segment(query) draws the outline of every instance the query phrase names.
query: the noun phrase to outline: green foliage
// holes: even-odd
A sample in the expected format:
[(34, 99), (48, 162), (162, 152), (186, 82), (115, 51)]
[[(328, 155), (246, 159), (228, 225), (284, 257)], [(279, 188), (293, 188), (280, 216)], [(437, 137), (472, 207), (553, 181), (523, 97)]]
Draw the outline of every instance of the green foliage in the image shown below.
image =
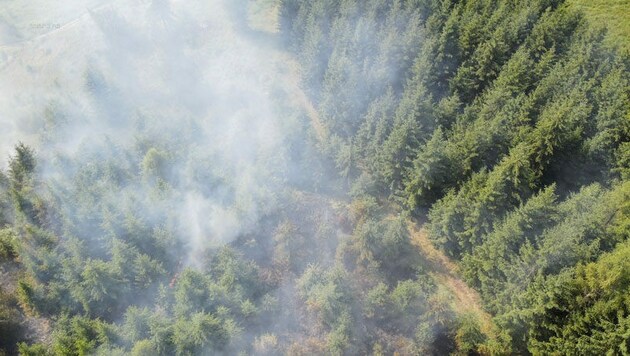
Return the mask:
[(173, 341), (178, 355), (193, 355), (208, 352), (211, 350), (219, 351), (226, 345), (229, 340), (229, 335), (219, 319), (212, 315), (200, 312), (192, 314), (189, 318), (184, 318), (178, 319), (173, 328)]
[(73, 317), (63, 316), (56, 322), (54, 335), (53, 350), (55, 354), (62, 355), (87, 355), (92, 353), (98, 346), (109, 342), (111, 337), (112, 332), (107, 324), (96, 319), (90, 319), (86, 317), (75, 316)]
[(620, 145), (618, 149), (615, 153), (615, 157), (617, 162), (614, 171), (619, 173), (621, 175), (622, 179), (626, 181), (630, 179), (630, 142), (625, 142)]
[(81, 281), (80, 288), (77, 288), (75, 294), (77, 300), (81, 303), (83, 308), (86, 313), (98, 316), (104, 316), (112, 313), (118, 302), (120, 295), (123, 291), (121, 278), (116, 274), (114, 269), (107, 262), (100, 260), (89, 260), (86, 264), (84, 269), (80, 276)]
[(602, 256), (595, 262), (584, 264), (578, 264), (576, 268), (545, 281), (548, 291), (543, 304), (537, 305), (530, 322), (539, 326), (531, 329), (530, 349), (535, 353), (592, 354), (622, 354), (628, 351), (630, 344), (628, 336), (630, 329), (630, 267), (629, 263), (630, 245), (626, 242), (617, 246), (613, 251)]
[(212, 293), (209, 288), (210, 281), (207, 277), (200, 273), (190, 269), (187, 269), (182, 272), (178, 279), (174, 294), (175, 298), (175, 311), (177, 315), (189, 315), (197, 311), (208, 309), (212, 304)]
[(22, 143), (15, 146), (15, 154), (9, 161), (9, 178), (14, 189), (18, 190), (28, 184), (32, 174), (34, 173), (36, 164), (35, 158), (35, 154), (32, 148)]
[(128, 308), (125, 314), (124, 321), (121, 326), (121, 333), (130, 344), (135, 344), (150, 338), (152, 322), (154, 322), (152, 312), (146, 308), (141, 309), (137, 307), (133, 306)]
[(299, 295), (304, 299), (308, 309), (316, 313), (319, 319), (332, 330), (342, 330), (346, 318), (350, 317), (351, 309), (352, 297), (349, 290), (345, 287), (347, 284), (344, 271), (338, 268), (327, 271), (322, 270), (322, 268), (315, 266), (308, 268), (298, 282), (298, 287)]
[[(368, 274), (381, 269), (401, 278), (410, 272), (398, 266), (414, 266), (414, 260), (405, 258), (405, 230), (375, 213), (382, 202), (401, 203), (420, 220), (428, 209), (428, 237), (447, 255), (456, 259), (467, 282), (479, 290), (485, 305), (503, 330), (490, 341), (472, 318), (464, 318), (451, 336), (458, 352), (587, 354), (622, 353), (624, 342), (597, 332), (624, 325), (625, 312), (620, 305), (615, 306), (620, 321), (595, 328), (568, 326), (570, 313), (540, 306), (560, 307), (566, 301), (548, 304), (550, 286), (543, 283), (575, 272), (579, 265), (590, 263), (628, 239), (627, 186), (630, 158), (628, 60), (620, 48), (623, 13), (626, 3), (594, 2), (539, 0), (517, 1), (433, 1), (384, 3), (376, 1), (355, 2), (297, 1), (283, 2), (284, 31), (302, 64), (316, 71), (306, 70), (305, 79), (331, 134), (323, 148), (337, 163), (343, 177), (352, 183), (352, 193), (359, 211), (351, 237), (342, 244), (344, 261), (352, 272)], [(387, 325), (412, 289), (404, 277), (399, 279), (401, 290), (388, 283), (369, 283), (363, 311), (366, 318)], [(430, 324), (419, 322), (416, 341), (421, 345), (430, 345)], [(565, 342), (559, 331), (570, 327), (575, 338), (593, 335), (597, 340)], [(379, 78), (379, 63), (397, 63), (395, 76)], [(616, 340), (621, 349), (588, 349), (585, 344)], [(617, 24), (609, 35), (592, 24), (605, 17)], [(531, 314), (534, 309), (538, 321), (548, 317), (554, 325), (540, 331)], [(574, 308), (577, 317), (595, 321), (594, 315), (582, 316), (582, 306)], [(310, 53), (318, 49), (318, 59), (301, 55), (307, 45)], [(375, 350), (388, 350), (388, 343), (380, 339)], [(394, 24), (385, 19), (394, 12), (401, 19)], [(404, 38), (409, 28), (420, 41)], [(368, 45), (362, 38), (365, 33), (375, 33)], [(396, 40), (378, 33), (400, 33)], [(314, 45), (311, 35), (327, 43)], [(368, 64), (375, 75), (362, 74)], [(400, 60), (400, 52), (413, 60)], [(397, 51), (381, 51), (396, 45)]]
[(483, 344), (486, 340), (486, 336), (481, 332), (479, 324), (475, 316), (467, 314), (460, 317), (459, 324), (455, 337), (458, 353), (464, 355), (477, 352), (479, 351), (479, 346)]
[(0, 339), (0, 353), (6, 352), (7, 353), (12, 354), (16, 352), (16, 346), (20, 341), (24, 339), (24, 329), (20, 322), (20, 313), (17, 301), (14, 296), (10, 295), (1, 288), (0, 289), (0, 335), (3, 335)]
[(248, 261), (236, 251), (227, 247), (221, 249), (218, 253), (212, 260), (209, 267), (209, 273), (217, 282), (221, 287), (226, 289), (231, 294), (240, 296), (245, 299), (254, 298), (258, 296), (262, 291), (262, 287), (258, 278), (257, 266), (252, 261)]
[(370, 216), (365, 220), (358, 223), (353, 233), (353, 241), (352, 251), (356, 254), (357, 262), (366, 266), (373, 264), (379, 265), (384, 271), (388, 271), (394, 275), (401, 276), (412, 272), (413, 268), (414, 256), (410, 243), (405, 218), (401, 216), (395, 219), (372, 220)]
[(0, 261), (12, 260), (18, 257), (17, 237), (14, 231), (8, 227), (4, 229), (0, 229)]
[[(149, 109), (130, 107), (115, 76), (93, 67), (86, 72), (85, 86), (102, 122), (134, 128), (132, 139), (107, 138), (78, 148), (74, 156), (43, 144), (37, 158), (34, 149), (19, 143), (0, 176), (0, 266), (19, 269), (7, 272), (14, 296), (0, 294), (0, 349), (27, 355), (366, 354), (622, 354), (629, 351), (630, 161), (630, 80), (627, 57), (609, 41), (620, 42), (625, 12), (601, 10), (605, 1), (515, 0), (396, 0), (283, 0), (278, 4), (280, 35), (294, 53), (308, 98), (273, 87), (270, 92), (275, 101), (312, 101), (315, 106), (306, 116), (322, 124), (327, 134), (316, 144), (305, 134), (306, 114), (291, 109), (277, 131), (289, 130), (289, 150), (244, 150), (223, 160), (225, 146), (208, 153), (198, 132), (208, 127), (187, 115), (206, 111), (186, 106), (172, 125)], [(459, 288), (451, 279), (457, 271), (478, 291), (498, 330), (488, 330), (492, 322), (461, 310), (447, 291)], [(428, 239), (455, 261), (420, 255), (414, 243), (429, 244), (409, 233), (409, 220), (427, 220)], [(25, 316), (45, 318), (51, 325), (50, 344), (24, 340), (20, 322)], [(62, 122), (48, 116), (45, 141), (54, 138)], [(613, 19), (610, 34), (591, 25), (602, 18)], [(243, 1), (226, 8), (238, 17), (246, 13)], [(155, 1), (151, 10), (169, 8), (165, 1)], [(222, 122), (223, 118), (208, 114), (208, 122)], [(239, 22), (249, 35), (263, 36)]]
[(36, 162), (35, 153), (33, 149), (22, 143), (15, 146), (15, 154), (9, 158), (9, 168), (8, 172), (9, 190), (14, 209), (14, 214), (19, 218), (27, 219), (26, 221), (41, 225), (45, 219), (45, 210), (43, 206), (43, 202), (37, 196), (34, 191), (36, 183), (34, 177), (36, 166)]
[(136, 356), (148, 356), (157, 354), (157, 351), (149, 340), (141, 340), (137, 342), (136, 342), (133, 347), (131, 351), (131, 355)]
[(22, 356), (48, 356), (52, 354), (44, 344), (37, 344), (29, 345), (25, 343), (19, 343), (18, 346), (19, 354)]
[(169, 171), (169, 158), (168, 154), (155, 148), (151, 148), (147, 152), (140, 165), (142, 177), (150, 184), (156, 185), (159, 189), (164, 190), (168, 187), (168, 181), (172, 175)]
[(0, 171), (0, 226), (4, 226), (11, 221), (12, 207), (12, 202), (10, 192), (10, 183), (9, 179), (1, 169)]
[(447, 141), (444, 137), (443, 130), (439, 127), (435, 131), (432, 136), (420, 150), (420, 154), (414, 159), (413, 166), (407, 173), (409, 177), (405, 189), (408, 196), (407, 206), (412, 207), (425, 206), (432, 203), (443, 194), (445, 189), (450, 185), (449, 182), (452, 173), (452, 169), (449, 164), (449, 159), (444, 150)]

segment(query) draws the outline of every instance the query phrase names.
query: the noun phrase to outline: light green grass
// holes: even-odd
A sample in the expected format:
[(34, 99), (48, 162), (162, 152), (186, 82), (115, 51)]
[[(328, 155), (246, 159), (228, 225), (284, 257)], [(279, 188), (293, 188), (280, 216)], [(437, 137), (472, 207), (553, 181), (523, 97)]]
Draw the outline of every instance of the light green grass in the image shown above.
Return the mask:
[(611, 44), (620, 46), (625, 53), (630, 53), (630, 0), (566, 0), (570, 6), (583, 11), (590, 23), (596, 26), (605, 26), (609, 31), (609, 40)]

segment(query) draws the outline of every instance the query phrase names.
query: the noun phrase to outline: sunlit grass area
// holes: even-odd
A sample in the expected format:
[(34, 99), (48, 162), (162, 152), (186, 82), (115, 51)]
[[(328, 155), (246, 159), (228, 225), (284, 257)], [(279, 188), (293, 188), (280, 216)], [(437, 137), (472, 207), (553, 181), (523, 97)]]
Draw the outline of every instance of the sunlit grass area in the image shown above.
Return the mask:
[(620, 45), (626, 52), (630, 52), (630, 0), (567, 0), (570, 5), (580, 9), (585, 13), (590, 22), (596, 26), (606, 26), (610, 34), (610, 41), (615, 44)]

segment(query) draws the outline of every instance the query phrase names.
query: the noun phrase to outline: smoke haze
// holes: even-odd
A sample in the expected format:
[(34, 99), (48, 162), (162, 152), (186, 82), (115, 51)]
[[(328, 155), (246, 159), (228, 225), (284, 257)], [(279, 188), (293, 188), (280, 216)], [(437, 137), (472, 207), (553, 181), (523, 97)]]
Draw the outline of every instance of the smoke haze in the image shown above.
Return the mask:
[[(96, 162), (113, 162), (134, 166), (162, 192), (157, 202), (148, 198), (156, 195), (146, 185), (132, 179), (121, 184), (122, 191), (111, 191), (114, 196), (101, 196), (99, 204), (112, 203), (121, 197), (138, 199), (141, 217), (163, 216), (167, 210), (177, 206), (178, 214), (169, 223), (184, 234), (192, 259), (210, 246), (226, 244), (255, 227), (259, 219), (275, 209), (274, 192), (281, 190), (288, 179), (289, 162), (286, 149), (287, 121), (271, 97), (274, 91), (281, 90), (269, 55), (235, 33), (223, 1), (189, 2), (133, 2), (80, 3), (64, 3), (64, 12), (84, 15), (45, 34), (32, 34), (25, 30), (27, 39), (17, 48), (3, 48), (5, 61), (1, 77), (2, 156), (7, 158), (16, 139), (36, 146), (41, 161), (48, 164), (41, 168), (45, 181), (53, 185), (75, 178)], [(134, 162), (123, 155), (139, 150), (147, 152), (143, 162)], [(65, 192), (56, 198), (63, 207), (75, 204)], [(49, 16), (28, 14), (29, 18), (41, 18), (47, 24)]]
[[(0, 353), (31, 355), (364, 354), (605, 354), (627, 349), (623, 299), (628, 289), (623, 258), (627, 255), (630, 158), (630, 70), (604, 30), (593, 26), (571, 0), (488, 1), (484, 0), (110, 0), (30, 1), (4, 0), (0, 10)], [(598, 275), (615, 289), (599, 286)]]

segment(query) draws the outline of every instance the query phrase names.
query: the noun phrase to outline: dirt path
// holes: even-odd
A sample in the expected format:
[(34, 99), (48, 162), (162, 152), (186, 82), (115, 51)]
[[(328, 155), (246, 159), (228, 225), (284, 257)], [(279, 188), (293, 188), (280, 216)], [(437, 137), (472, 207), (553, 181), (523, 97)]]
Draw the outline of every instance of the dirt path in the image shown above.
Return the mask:
[[(266, 49), (272, 57), (274, 64), (278, 69), (276, 74), (279, 76), (282, 86), (288, 95), (292, 105), (303, 110), (307, 116), (319, 142), (322, 143), (326, 142), (328, 132), (320, 117), (318, 112), (302, 86), (301, 66), (291, 53), (287, 52), (279, 38), (278, 24), (279, 8), (277, 3), (272, 3), (274, 5), (260, 8), (253, 19), (250, 15), (249, 21), (241, 24), (239, 28), (241, 37), (246, 37), (255, 45)], [(254, 0), (249, 4), (261, 3), (265, 0)], [(233, 15), (233, 22), (238, 22), (237, 17)]]
[[(436, 248), (428, 238), (426, 231), (409, 221), (409, 230), (412, 244), (418, 248), (429, 264), (430, 273), (437, 283), (446, 287), (453, 297), (453, 309), (460, 314), (474, 314), (480, 322), (482, 331), (489, 339), (494, 339), (496, 335), (490, 314), (483, 309), (479, 294), (471, 288), (459, 277), (456, 265), (443, 253)], [(285, 59), (289, 72), (285, 79), (290, 89), (296, 104), (303, 108), (310, 120), (312, 126), (320, 142), (324, 142), (327, 134), (325, 126), (323, 125), (315, 108), (300, 86), (299, 65), (291, 58)]]
[(481, 324), (482, 331), (490, 338), (495, 338), (495, 333), (494, 326), (491, 319), (491, 315), (483, 309), (479, 294), (473, 289), (468, 286), (459, 276), (457, 270), (457, 266), (445, 255), (435, 247), (428, 237), (425, 229), (417, 226), (414, 222), (409, 222), (408, 227), (412, 244), (418, 247), (421, 253), (428, 263), (431, 271), (430, 273), (437, 283), (446, 287), (450, 291), (454, 298), (453, 303), (453, 309), (459, 313), (464, 314), (468, 313), (476, 315)]
[[(482, 332), (492, 339), (496, 335), (490, 314), (483, 309), (479, 294), (471, 288), (459, 277), (456, 266), (449, 258), (436, 248), (428, 238), (425, 230), (410, 221), (409, 228), (412, 244), (416, 246), (429, 264), (430, 273), (438, 284), (446, 287), (453, 297), (453, 308), (457, 313), (464, 314), (469, 313), (475, 315), (480, 320)], [(317, 111), (301, 86), (300, 65), (291, 55), (277, 47), (274, 51), (277, 59), (287, 71), (283, 73), (282, 79), (294, 105), (302, 108), (307, 115), (320, 143), (326, 142), (327, 131)]]
[(304, 91), (301, 86), (301, 82), (300, 67), (296, 60), (294, 59), (288, 54), (278, 51), (277, 55), (279, 60), (283, 62), (286, 69), (286, 72), (283, 79), (284, 84), (295, 106), (302, 108), (308, 117), (317, 137), (318, 141), (321, 143), (325, 142), (327, 137), (327, 130), (313, 104)]
[[(467, 285), (458, 275), (457, 267), (453, 262), (434, 246), (428, 238), (425, 230), (414, 223), (409, 222), (409, 230), (412, 242), (426, 259), (431, 274), (438, 284), (447, 288), (453, 296), (453, 309), (460, 314), (470, 313), (476, 315), (480, 321), (482, 330), (488, 337), (494, 338), (495, 330), (489, 314), (483, 310), (478, 293)], [(300, 65), (292, 56), (281, 48), (277, 47), (273, 51), (274, 59), (279, 65), (283, 69), (279, 75), (293, 105), (302, 109), (308, 117), (319, 142), (326, 142), (328, 132), (315, 107), (303, 89), (301, 82)], [(36, 340), (47, 342), (48, 332), (48, 321), (31, 317), (27, 317), (25, 321)], [(67, 29), (87, 18), (87, 13), (78, 18), (65, 24), (59, 28), (49, 32), (27, 40), (22, 43), (9, 44), (0, 48), (19, 46)]]

